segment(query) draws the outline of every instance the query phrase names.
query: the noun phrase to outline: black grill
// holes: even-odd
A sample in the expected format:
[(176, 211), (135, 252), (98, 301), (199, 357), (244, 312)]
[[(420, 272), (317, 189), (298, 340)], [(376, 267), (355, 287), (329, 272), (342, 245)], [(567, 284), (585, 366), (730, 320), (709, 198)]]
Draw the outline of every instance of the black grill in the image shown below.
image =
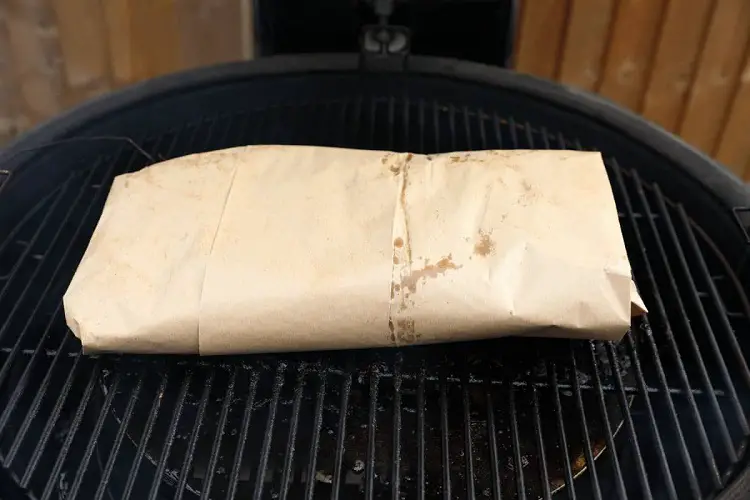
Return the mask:
[[(675, 164), (667, 150), (682, 146), (655, 133), (667, 152), (658, 152), (608, 123), (604, 111), (596, 117), (506, 86), (420, 74), (365, 75), (334, 65), (329, 71), (280, 74), (236, 66), (159, 82), (94, 105), (23, 140), (1, 159), (10, 172), (0, 193), (0, 460), (15, 482), (37, 498), (503, 498), (712, 498), (745, 469), (750, 403), (750, 373), (746, 360), (750, 312), (744, 256), (748, 247), (731, 211)], [(152, 356), (80, 356), (80, 344), (65, 327), (61, 298), (90, 237), (114, 175), (188, 153), (255, 143), (317, 144), (426, 153), (489, 148), (596, 149), (605, 156), (636, 281), (651, 313), (636, 321), (622, 342), (514, 339), (396, 349), (209, 358)], [(71, 137), (44, 148), (23, 152), (28, 146)], [(522, 78), (486, 68), (500, 79)]]

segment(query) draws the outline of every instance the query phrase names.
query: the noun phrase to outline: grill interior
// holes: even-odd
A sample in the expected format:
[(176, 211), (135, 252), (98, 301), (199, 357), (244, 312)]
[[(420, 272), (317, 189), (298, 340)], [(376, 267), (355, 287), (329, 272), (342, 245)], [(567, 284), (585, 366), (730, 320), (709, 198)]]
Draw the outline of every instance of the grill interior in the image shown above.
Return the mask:
[[(155, 160), (243, 144), (266, 143), (315, 144), (428, 153), (488, 148), (597, 149), (604, 153), (635, 278), (651, 314), (637, 320), (621, 343), (506, 338), (494, 341), (397, 349), (211, 358), (143, 356), (80, 356), (80, 345), (65, 327), (61, 299), (96, 223), (114, 174), (140, 169), (152, 161), (126, 141), (106, 139), (54, 146), (36, 162), (63, 162), (47, 185), (41, 180), (21, 198), (19, 185), (33, 175), (28, 170), (6, 185), (0, 201), (0, 329), (0, 459), (16, 480), (37, 498), (506, 498), (708, 498), (719, 492), (744, 465), (750, 403), (750, 373), (745, 358), (750, 307), (736, 270), (686, 205), (678, 204), (648, 177), (648, 166), (617, 154), (617, 148), (597, 141), (605, 132), (590, 133), (550, 117), (531, 122), (499, 101), (479, 107), (468, 96), (430, 100), (414, 88), (385, 89), (378, 94), (269, 98), (267, 105), (195, 98), (192, 120), (173, 119), (181, 125), (165, 129), (153, 108), (153, 121), (126, 133)], [(20, 199), (35, 201), (24, 210), (13, 209)], [(94, 131), (119, 132), (107, 124), (97, 124)], [(125, 113), (119, 127), (138, 121)]]

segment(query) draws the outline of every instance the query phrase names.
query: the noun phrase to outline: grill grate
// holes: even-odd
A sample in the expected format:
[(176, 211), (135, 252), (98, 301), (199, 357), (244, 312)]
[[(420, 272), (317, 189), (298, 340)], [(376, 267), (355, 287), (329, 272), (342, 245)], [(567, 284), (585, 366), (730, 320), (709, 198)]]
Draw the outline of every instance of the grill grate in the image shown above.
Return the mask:
[[(745, 356), (748, 346), (735, 332), (749, 331), (750, 306), (736, 275), (713, 242), (685, 211), (630, 167), (608, 156), (607, 164), (631, 261), (651, 315), (637, 321), (622, 342), (508, 339), (480, 343), (384, 350), (215, 358), (126, 356), (84, 357), (64, 324), (61, 298), (94, 227), (113, 175), (145, 166), (147, 158), (125, 143), (111, 154), (83, 165), (8, 231), (0, 249), (0, 459), (18, 481), (38, 498), (411, 498), (705, 498), (720, 490), (744, 462), (750, 407), (750, 375)], [(428, 152), (496, 148), (586, 149), (574, 138), (477, 108), (390, 97), (304, 103), (217, 115), (157, 136), (140, 137), (136, 142), (157, 159), (248, 143), (306, 143)]]

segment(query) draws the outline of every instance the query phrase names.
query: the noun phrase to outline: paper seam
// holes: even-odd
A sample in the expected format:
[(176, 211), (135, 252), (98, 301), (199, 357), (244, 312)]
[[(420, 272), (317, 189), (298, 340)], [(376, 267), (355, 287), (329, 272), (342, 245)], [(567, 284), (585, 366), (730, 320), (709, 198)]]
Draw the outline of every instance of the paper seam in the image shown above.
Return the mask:
[(201, 319), (203, 308), (203, 296), (205, 288), (205, 283), (215, 244), (227, 207), (230, 195), (232, 191), (237, 173), (239, 169), (237, 162), (235, 162), (234, 169), (231, 176), (216, 227), (206, 260), (200, 294), (198, 307), (197, 328), (197, 334), (198, 354), (202, 356), (201, 349), (200, 335), (201, 331)]
[[(404, 303), (403, 271), (404, 267), (410, 272), (411, 262), (411, 242), (408, 219), (406, 211), (406, 191), (408, 183), (408, 170), (410, 161), (413, 156), (412, 152), (399, 155), (399, 167), (397, 171), (399, 182), (396, 194), (395, 206), (392, 227), (392, 236), (393, 258), (392, 262), (390, 296), (388, 318), (388, 325), (392, 343), (396, 348), (401, 346), (398, 328), (400, 328), (399, 324), (394, 324), (394, 314), (393, 307), (396, 302)], [(399, 238), (403, 241), (403, 251), (398, 253), (395, 241)], [(397, 234), (397, 227), (401, 230)], [(399, 288), (395, 290), (397, 283)]]

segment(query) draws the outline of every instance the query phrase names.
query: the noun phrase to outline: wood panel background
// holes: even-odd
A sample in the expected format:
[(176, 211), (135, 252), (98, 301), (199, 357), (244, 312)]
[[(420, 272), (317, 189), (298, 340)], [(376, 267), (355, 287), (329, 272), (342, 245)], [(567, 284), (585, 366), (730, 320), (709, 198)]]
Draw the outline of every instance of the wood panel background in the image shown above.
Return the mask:
[[(750, 182), (750, 0), (521, 0), (514, 60), (516, 69), (602, 94), (657, 123), (720, 160), (737, 175)], [(0, 143), (27, 128), (83, 100), (138, 81), (180, 69), (225, 61), (253, 58), (251, 0), (0, 0)]]

